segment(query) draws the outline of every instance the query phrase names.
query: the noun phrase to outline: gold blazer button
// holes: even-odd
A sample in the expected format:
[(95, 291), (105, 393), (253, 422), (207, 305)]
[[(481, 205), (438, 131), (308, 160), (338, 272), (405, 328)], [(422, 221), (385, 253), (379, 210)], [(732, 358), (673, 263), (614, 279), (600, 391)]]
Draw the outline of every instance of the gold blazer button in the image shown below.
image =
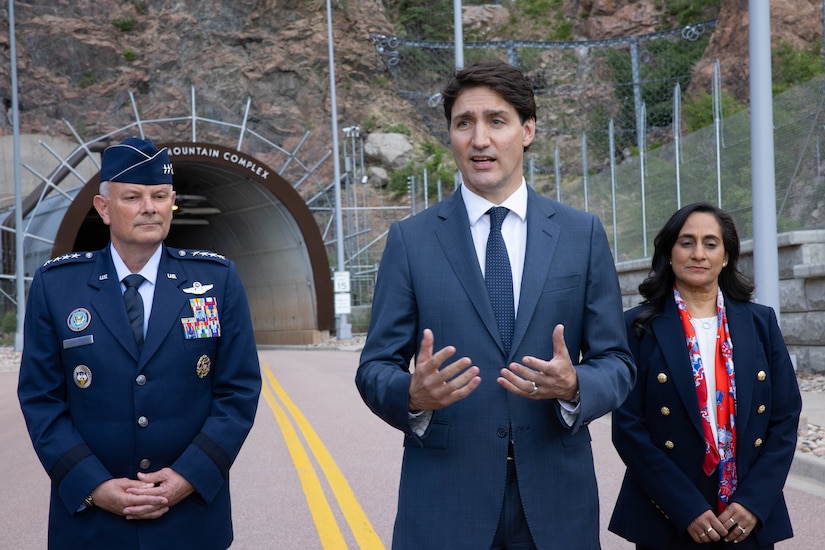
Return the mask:
[(658, 382), (663, 384), (667, 382), (668, 378), (666, 374), (664, 373), (659, 373), (657, 376), (657, 378)]

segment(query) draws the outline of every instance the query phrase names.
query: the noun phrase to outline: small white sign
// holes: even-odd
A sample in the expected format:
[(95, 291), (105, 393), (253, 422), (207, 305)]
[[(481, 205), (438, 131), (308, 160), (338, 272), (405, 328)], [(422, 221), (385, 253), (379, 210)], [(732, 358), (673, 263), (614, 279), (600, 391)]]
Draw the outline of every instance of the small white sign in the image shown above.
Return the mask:
[(350, 272), (346, 271), (342, 271), (340, 272), (334, 272), (334, 292), (339, 293), (350, 293)]
[(335, 310), (335, 315), (349, 315), (351, 312), (351, 295), (348, 293), (336, 293), (335, 296), (334, 308)]

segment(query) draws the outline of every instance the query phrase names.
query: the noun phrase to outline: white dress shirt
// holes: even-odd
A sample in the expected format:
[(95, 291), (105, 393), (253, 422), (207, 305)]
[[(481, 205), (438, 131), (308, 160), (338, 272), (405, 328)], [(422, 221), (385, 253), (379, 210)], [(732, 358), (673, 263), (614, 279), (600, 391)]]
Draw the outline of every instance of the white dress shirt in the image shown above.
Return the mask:
[[(138, 291), (141, 296), (144, 308), (143, 329), (144, 338), (146, 335), (152, 306), (160, 258), (163, 246), (161, 244), (138, 273), (147, 280), (140, 285)], [(121, 288), (121, 293), (125, 292), (126, 286), (122, 281), (127, 276), (131, 274), (131, 272), (122, 259), (114, 247), (110, 244), (111, 253), (114, 265)]]

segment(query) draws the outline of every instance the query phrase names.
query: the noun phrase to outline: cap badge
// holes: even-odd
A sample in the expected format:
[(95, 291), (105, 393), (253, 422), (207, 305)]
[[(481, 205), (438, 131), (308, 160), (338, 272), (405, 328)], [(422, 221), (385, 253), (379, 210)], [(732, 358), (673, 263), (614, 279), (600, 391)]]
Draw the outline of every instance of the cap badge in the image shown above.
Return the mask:
[(92, 372), (87, 366), (83, 365), (78, 365), (74, 370), (73, 374), (73, 378), (75, 383), (79, 388), (84, 389), (88, 388), (91, 384), (92, 380)]
[(75, 308), (70, 314), (67, 320), (67, 324), (70, 329), (75, 332), (79, 332), (84, 330), (89, 326), (91, 319), (90, 312), (84, 308)]

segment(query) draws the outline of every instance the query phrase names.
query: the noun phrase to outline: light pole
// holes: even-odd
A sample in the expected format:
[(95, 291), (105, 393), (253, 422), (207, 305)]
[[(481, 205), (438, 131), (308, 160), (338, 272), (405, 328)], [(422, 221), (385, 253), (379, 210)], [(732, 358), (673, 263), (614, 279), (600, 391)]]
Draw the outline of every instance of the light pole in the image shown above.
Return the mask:
[(750, 60), (751, 146), (754, 246), (753, 256), (754, 260), (755, 297), (757, 302), (773, 307), (779, 322), (780, 312), (775, 182), (774, 137), (771, 73), (770, 26), (770, 4), (761, 0), (749, 0), (749, 42)]
[(20, 171), (19, 114), (15, 27), (14, 10), (14, 0), (9, 0), (9, 17), (10, 39), (12, 103), (14, 174), (15, 202), (15, 272), (17, 311), (14, 347), (15, 351), (22, 351), (23, 345), (23, 324), (25, 316), (25, 299), (24, 256), (23, 249), (24, 233), (22, 217), (22, 191)]
[(348, 339), (352, 337), (351, 328), (347, 318), (348, 308), (340, 308), (337, 298), (338, 294), (349, 294), (348, 277), (346, 292), (338, 292), (338, 281), (346, 279), (340, 276), (345, 272), (344, 243), (342, 208), (341, 175), (340, 167), (338, 133), (334, 59), (331, 6), (330, 0), (326, 0), (327, 19), (331, 109), (331, 119), (333, 146), (335, 209), (336, 245), (337, 250), (336, 281), (336, 310), (345, 309), (346, 312), (335, 311), (338, 315), (336, 333), (337, 339)]

